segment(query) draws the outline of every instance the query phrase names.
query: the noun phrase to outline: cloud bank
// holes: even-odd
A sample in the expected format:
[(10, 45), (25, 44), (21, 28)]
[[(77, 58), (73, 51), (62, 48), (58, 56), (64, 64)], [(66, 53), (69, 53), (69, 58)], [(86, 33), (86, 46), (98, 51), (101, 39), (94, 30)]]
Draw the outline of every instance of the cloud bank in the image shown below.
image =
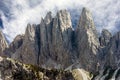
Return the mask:
[(113, 32), (115, 32), (120, 29), (120, 7), (119, 9), (120, 1), (118, 0), (83, 0), (1, 0), (0, 3), (0, 13), (2, 16), (4, 28), (3, 31), (7, 38), (10, 42), (14, 39), (15, 36), (19, 34), (23, 34), (25, 31), (25, 30), (27, 23), (35, 24), (39, 24), (40, 22), (41, 17), (44, 17), (48, 11), (51, 11), (54, 16), (56, 12), (61, 9), (66, 9), (70, 11), (71, 12), (72, 20), (76, 25), (77, 21), (79, 18), (82, 7), (88, 7), (91, 11), (93, 15), (94, 20), (98, 30), (100, 31), (104, 28), (108, 29)]

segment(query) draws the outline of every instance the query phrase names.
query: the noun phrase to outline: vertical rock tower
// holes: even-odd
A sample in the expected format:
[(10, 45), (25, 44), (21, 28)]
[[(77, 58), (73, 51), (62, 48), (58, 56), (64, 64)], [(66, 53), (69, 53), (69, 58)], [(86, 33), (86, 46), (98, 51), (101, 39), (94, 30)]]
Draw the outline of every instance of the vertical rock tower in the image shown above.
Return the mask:
[(97, 61), (97, 55), (99, 46), (99, 42), (96, 29), (94, 24), (91, 12), (86, 8), (83, 8), (80, 18), (80, 21), (79, 19), (78, 25), (76, 31), (76, 40), (79, 57), (79, 59), (81, 66), (81, 67), (86, 68), (84, 69), (93, 71), (98, 67), (96, 66), (98, 62)]

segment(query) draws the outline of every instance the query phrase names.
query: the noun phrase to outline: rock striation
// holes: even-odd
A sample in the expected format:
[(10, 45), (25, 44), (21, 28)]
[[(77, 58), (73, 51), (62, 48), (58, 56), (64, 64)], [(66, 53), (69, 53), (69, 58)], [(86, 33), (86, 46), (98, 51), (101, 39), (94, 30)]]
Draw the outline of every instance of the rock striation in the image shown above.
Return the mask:
[[(53, 58), (57, 63), (58, 64), (62, 67), (64, 67), (68, 65), (69, 65), (70, 61), (70, 57), (71, 51), (70, 51), (72, 47), (71, 44), (71, 39), (72, 29), (72, 25), (70, 15), (66, 10), (63, 10), (59, 11), (53, 20), (52, 36), (52, 50), (51, 55)], [(67, 60), (64, 60), (65, 59)]]
[(91, 12), (86, 8), (83, 8), (80, 18), (79, 23), (78, 21), (78, 25), (76, 31), (76, 35), (75, 33), (76, 37), (76, 42), (79, 56), (79, 60), (81, 64), (81, 67), (83, 67), (88, 70), (92, 70), (93, 71), (97, 69), (97, 66), (96, 66), (98, 62), (97, 59), (98, 49), (100, 45), (99, 44), (98, 36), (97, 33), (96, 28), (94, 24)]
[(38, 46), (36, 34), (36, 25), (32, 25), (32, 26), (29, 24), (28, 23), (25, 34), (23, 38), (23, 43), (22, 44), (11, 57), (12, 57), (12, 58), (24, 63), (30, 64), (37, 65), (37, 61), (38, 51)]

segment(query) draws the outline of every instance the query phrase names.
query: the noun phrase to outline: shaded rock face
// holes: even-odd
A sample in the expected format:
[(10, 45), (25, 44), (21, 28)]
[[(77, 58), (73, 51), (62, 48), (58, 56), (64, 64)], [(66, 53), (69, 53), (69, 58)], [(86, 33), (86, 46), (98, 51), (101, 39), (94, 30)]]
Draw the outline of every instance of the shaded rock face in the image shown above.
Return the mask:
[(19, 35), (15, 37), (14, 41), (10, 44), (8, 48), (4, 50), (4, 54), (10, 57), (11, 57), (12, 54), (16, 52), (16, 50), (20, 48), (23, 43), (23, 39), (24, 35)]
[(8, 46), (7, 42), (1, 30), (0, 31), (0, 56), (3, 55), (3, 52)]
[(39, 62), (40, 60), (39, 64), (44, 64), (44, 62), (48, 62), (47, 61), (50, 57), (50, 53), (51, 51), (49, 50), (52, 50), (52, 19), (51, 12), (49, 12), (49, 14), (48, 12), (45, 18), (46, 19), (42, 19), (39, 27), (40, 33), (39, 31), (40, 40), (40, 44), (39, 42), (40, 46), (40, 50), (39, 55), (40, 53), (39, 58)]
[(32, 25), (32, 27), (29, 23), (28, 25), (23, 39), (23, 42), (20, 48), (18, 48), (14, 54), (13, 53), (12, 58), (20, 61), (21, 62), (29, 64), (37, 65), (37, 61), (38, 51), (38, 45), (36, 35), (36, 25)]
[(106, 60), (106, 65), (108, 65), (115, 69), (115, 68), (120, 67), (120, 32), (119, 32), (113, 36), (110, 42), (109, 46), (107, 46), (107, 53), (105, 58)]
[(101, 47), (99, 51), (99, 60), (101, 67), (102, 70), (105, 64), (106, 65), (105, 57), (106, 58), (107, 57), (106, 54), (108, 53), (109, 49), (108, 47), (110, 43), (110, 41), (112, 37), (112, 35), (108, 30), (104, 29), (103, 29), (99, 38), (100, 46)]
[(100, 46), (104, 46), (103, 47), (108, 45), (108, 43), (109, 43), (112, 36), (112, 35), (108, 30), (104, 29), (103, 28), (101, 35), (99, 39), (100, 41)]
[[(52, 37), (52, 42), (53, 50), (54, 50), (52, 54), (54, 58), (57, 62), (59, 62), (60, 65), (63, 66), (62, 64), (64, 63), (64, 67), (65, 65), (67, 66), (70, 62), (69, 63), (70, 57), (71, 52), (70, 51), (72, 47), (71, 46), (71, 40), (72, 26), (70, 16), (70, 14), (65, 10), (58, 12), (56, 16), (53, 21)], [(64, 60), (65, 59), (67, 60)]]
[(92, 15), (88, 9), (84, 8), (83, 8), (81, 16), (76, 30), (76, 42), (79, 56), (79, 60), (81, 64), (81, 67), (84, 67), (85, 69), (93, 71), (97, 69), (97, 66), (96, 66), (98, 62), (97, 59), (98, 50), (99, 46), (99, 42), (96, 29), (92, 18)]
[(0, 29), (1, 29), (5, 28), (3, 26), (3, 22), (1, 17), (1, 13), (0, 15)]

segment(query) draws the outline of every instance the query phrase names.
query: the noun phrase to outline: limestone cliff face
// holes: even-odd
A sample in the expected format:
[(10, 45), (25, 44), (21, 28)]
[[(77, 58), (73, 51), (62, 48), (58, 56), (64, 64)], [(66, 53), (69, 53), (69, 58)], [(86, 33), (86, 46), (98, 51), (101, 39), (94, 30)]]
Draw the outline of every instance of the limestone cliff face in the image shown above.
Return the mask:
[[(71, 43), (71, 37), (72, 29), (72, 25), (70, 17), (70, 15), (66, 10), (62, 10), (58, 12), (55, 18), (52, 18), (50, 11), (46, 16), (45, 19), (42, 19), (40, 25), (40, 44), (41, 42), (40, 47), (40, 58), (39, 56), (40, 65), (45, 64), (42, 66), (47, 67), (60, 68), (64, 68), (66, 64), (66, 67), (70, 62), (69, 63), (70, 59), (70, 49), (72, 48)], [(63, 60), (66, 59), (66, 61)]]
[(40, 38), (40, 44), (39, 42), (40, 46), (40, 50), (39, 55), (40, 53), (39, 58), (39, 64), (41, 65), (46, 63), (44, 62), (47, 62), (50, 57), (50, 55), (52, 48), (52, 16), (50, 11), (49, 14), (48, 12), (45, 18), (46, 19), (42, 19), (39, 27), (40, 33), (39, 32), (40, 36), (39, 34)]
[(1, 30), (0, 31), (0, 55), (3, 55), (3, 52), (8, 46), (7, 42)]
[(97, 69), (97, 62), (98, 64), (97, 57), (99, 45), (99, 42), (96, 29), (93, 21), (91, 12), (86, 8), (83, 8), (80, 18), (76, 31), (76, 40), (79, 57), (79, 60), (81, 64), (81, 67), (83, 67), (88, 70), (93, 70), (93, 71)]
[[(71, 51), (70, 51), (72, 47), (71, 44), (71, 39), (72, 27), (70, 15), (66, 10), (61, 10), (60, 13), (59, 11), (53, 21), (52, 36), (52, 42), (53, 50), (54, 50), (52, 54), (52, 55), (59, 65), (60, 64), (62, 66), (67, 66), (69, 63)], [(67, 60), (64, 60), (65, 59)]]
[(106, 65), (108, 65), (112, 67), (113, 68), (115, 68), (120, 67), (120, 32), (117, 32), (112, 38), (108, 46), (107, 47), (107, 52), (105, 53), (107, 53), (105, 58), (106, 60)]
[(50, 54), (50, 49), (52, 38), (52, 17), (50, 12), (46, 15), (45, 19), (42, 19), (39, 27), (40, 29), (40, 44), (41, 42), (40, 46), (40, 50), (41, 52), (39, 53), (46, 55), (47, 57), (49, 52)]
[(105, 64), (106, 65), (105, 61), (106, 63), (105, 58), (107, 57), (106, 54), (108, 53), (109, 49), (108, 47), (110, 43), (112, 36), (112, 35), (108, 30), (104, 29), (103, 29), (99, 38), (100, 46), (99, 52), (99, 56), (97, 57), (99, 57), (99, 61), (101, 66), (100, 66), (102, 70)]
[(105, 46), (107, 46), (110, 41), (110, 40), (112, 36), (112, 35), (108, 30), (104, 29), (103, 28), (101, 35), (99, 39), (100, 41), (100, 45), (104, 47)]

